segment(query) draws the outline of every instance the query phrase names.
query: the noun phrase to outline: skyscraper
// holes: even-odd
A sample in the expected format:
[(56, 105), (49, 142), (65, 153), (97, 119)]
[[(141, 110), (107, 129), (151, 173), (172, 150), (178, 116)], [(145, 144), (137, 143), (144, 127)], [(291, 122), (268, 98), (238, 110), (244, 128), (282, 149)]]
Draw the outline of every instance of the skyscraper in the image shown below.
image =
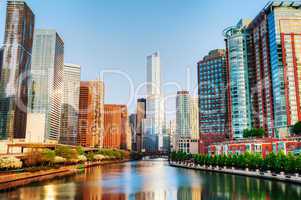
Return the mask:
[(229, 77), (227, 77), (226, 68), (226, 51), (222, 49), (218, 49), (216, 50), (210, 51), (208, 55), (203, 58), (198, 64), (198, 85), (199, 93), (200, 127), (200, 152), (204, 153), (207, 152), (208, 145), (215, 142), (219, 142), (223, 141), (227, 138), (231, 138), (230, 131), (231, 124), (230, 122), (231, 116), (229, 116), (228, 98), (229, 92), (228, 87)]
[(80, 86), (79, 110), (78, 125), (77, 144), (82, 146), (89, 147), (103, 147), (104, 122), (104, 85), (102, 81), (81, 81)]
[(124, 105), (106, 104), (104, 108), (105, 108), (104, 123), (105, 130), (104, 133), (104, 145), (103, 143), (104, 148), (113, 148), (120, 149), (131, 150), (131, 133), (129, 123), (127, 107)]
[(189, 153), (198, 153), (198, 146), (199, 130), (198, 125), (199, 127), (198, 114), (199, 116), (198, 109), (198, 98), (192, 97), (190, 95), (188, 91), (178, 91), (177, 93), (176, 106), (176, 133), (175, 138), (176, 144), (175, 148), (177, 151), (181, 151)]
[(296, 1), (273, 1), (268, 4), (257, 16), (248, 27), (249, 39), (248, 43), (249, 63), (252, 110), (252, 118), (253, 126), (265, 128), (269, 136), (285, 137), (289, 131), (289, 127), (301, 119), (300, 89), (301, 85), (300, 76), (300, 65), (299, 60), (301, 48), (299, 44), (301, 37), (301, 11), (300, 2)]
[(131, 114), (129, 117), (129, 122), (131, 133), (131, 139), (132, 149), (135, 151), (137, 151), (137, 142), (136, 140), (137, 136), (136, 138), (137, 122), (137, 114)]
[(177, 92), (176, 105), (176, 149), (177, 151), (181, 151), (189, 153), (190, 146), (191, 132), (190, 110), (190, 96), (188, 91), (179, 91)]
[(3, 59), (4, 49), (2, 46), (0, 49), (0, 78), (1, 76), (2, 69)]
[(31, 62), (31, 56), (33, 39), (35, 18), (33, 13), (26, 3), (23, 1), (9, 1), (7, 3), (7, 10), (4, 41), (2, 65), (0, 75), (0, 140), (14, 139), (24, 139), (26, 130), (27, 105), (28, 101), (28, 80)]
[(199, 132), (200, 134), (199, 127), (199, 108), (198, 97), (192, 96), (190, 98), (190, 115), (191, 133), (191, 138), (195, 140), (198, 140), (199, 138)]
[[(63, 83), (64, 57), (64, 42), (55, 30), (45, 30), (39, 29), (35, 30), (32, 56), (31, 77), (31, 85), (29, 95), (29, 110), (27, 120), (28, 127), (26, 131), (26, 137), (28, 142), (58, 142), (60, 135), (61, 115), (63, 99), (63, 92), (64, 88)], [(36, 123), (43, 124), (44, 128), (39, 130), (35, 125)]]
[(147, 57), (147, 89), (146, 118), (144, 122), (144, 138), (146, 143), (144, 143), (146, 151), (157, 151), (163, 149), (163, 133), (162, 129), (165, 118), (164, 109), (164, 104), (162, 96), (161, 87), (161, 73), (160, 58), (159, 53), (156, 52), (151, 55)]
[(137, 119), (136, 126), (136, 141), (137, 151), (140, 152), (143, 147), (143, 130), (144, 130), (143, 126), (143, 122), (146, 117), (146, 99), (142, 98), (137, 100), (137, 106), (136, 115), (137, 113), (136, 121)]
[(79, 102), (80, 82), (80, 78), (81, 70), (80, 66), (72, 64), (65, 64), (64, 67), (64, 76), (63, 80), (64, 84), (64, 99), (62, 107), (62, 117), (61, 128), (60, 143), (74, 145), (76, 145), (76, 141), (78, 128), (78, 122)]
[(177, 92), (176, 107), (176, 134), (179, 136), (186, 137), (190, 137), (191, 135), (191, 130), (190, 111), (190, 96), (188, 91), (179, 91)]
[(235, 26), (230, 27), (225, 30), (224, 33), (226, 43), (227, 53), (227, 73), (229, 77), (229, 81), (230, 91), (228, 100), (229, 100), (228, 104), (231, 109), (229, 111), (229, 117), (232, 117), (231, 122), (232, 126), (230, 131), (234, 138), (242, 138), (244, 129), (251, 128), (250, 105), (249, 80), (248, 72), (247, 45), (247, 33), (246, 28), (250, 21), (248, 20), (240, 20), (238, 24)]

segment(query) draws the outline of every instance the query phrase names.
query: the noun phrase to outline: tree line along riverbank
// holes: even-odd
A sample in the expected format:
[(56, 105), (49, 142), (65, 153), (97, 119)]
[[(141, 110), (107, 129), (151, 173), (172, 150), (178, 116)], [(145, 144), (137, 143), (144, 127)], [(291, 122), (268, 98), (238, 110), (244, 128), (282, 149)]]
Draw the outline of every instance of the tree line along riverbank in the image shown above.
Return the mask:
[(34, 182), (38, 182), (71, 175), (82, 172), (86, 168), (98, 165), (112, 164), (130, 161), (140, 159), (141, 155), (137, 153), (114, 149), (101, 149), (85, 152), (84, 148), (80, 147), (73, 148), (69, 146), (58, 146), (55, 150), (48, 149), (38, 150), (27, 152), (22, 159), (12, 156), (4, 156), (0, 158), (0, 191), (22, 186)]
[(222, 155), (213, 155), (215, 156), (195, 154), (194, 155), (182, 152), (172, 152), (170, 156), (170, 160), (175, 162), (192, 163), (196, 165), (203, 166), (222, 167), (242, 169), (264, 171), (268, 171), (274, 173), (285, 173), (293, 175), (299, 175), (301, 172), (301, 155), (294, 155), (291, 153), (285, 154), (282, 151), (277, 154), (273, 153), (268, 154), (264, 159), (261, 154), (247, 152), (243, 154), (238, 155), (234, 154)]
[(0, 160), (0, 174), (9, 173), (15, 173), (24, 171), (26, 172), (37, 171), (45, 169), (49, 169), (78, 164), (78, 165), (83, 164), (87, 162), (104, 161), (120, 160), (129, 159), (135, 159), (141, 157), (136, 153), (114, 149), (100, 149), (86, 152), (83, 147), (79, 147), (73, 148), (69, 146), (59, 146), (53, 150), (49, 149), (45, 149), (32, 151), (27, 152), (21, 159), (10, 155), (1, 157)]

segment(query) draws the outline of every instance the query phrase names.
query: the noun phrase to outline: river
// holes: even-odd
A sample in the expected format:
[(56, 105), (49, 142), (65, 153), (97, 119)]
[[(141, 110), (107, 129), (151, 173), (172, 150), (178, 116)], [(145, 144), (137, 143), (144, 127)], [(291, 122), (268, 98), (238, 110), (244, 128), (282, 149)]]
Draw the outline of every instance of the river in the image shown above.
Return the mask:
[(55, 180), (32, 184), (7, 192), (0, 193), (0, 199), (37, 200), (69, 200), (74, 199), (97, 200), (189, 200), (212, 199), (220, 200), (227, 199), (277, 199), (282, 200), (286, 199), (290, 200), (301, 199), (301, 186), (287, 183), (225, 174), (213, 173), (170, 167), (166, 161), (159, 159), (124, 163), (102, 166), (86, 169), (83, 173), (73, 176)]

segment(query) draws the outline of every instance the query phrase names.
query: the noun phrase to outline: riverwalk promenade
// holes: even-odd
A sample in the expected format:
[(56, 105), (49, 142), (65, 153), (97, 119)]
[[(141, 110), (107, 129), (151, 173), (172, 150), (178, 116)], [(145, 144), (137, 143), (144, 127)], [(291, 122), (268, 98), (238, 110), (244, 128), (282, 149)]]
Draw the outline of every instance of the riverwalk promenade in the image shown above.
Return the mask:
[(245, 176), (254, 177), (264, 179), (276, 180), (281, 181), (299, 184), (301, 185), (301, 176), (298, 174), (290, 175), (283, 172), (279, 174), (273, 173), (269, 171), (263, 172), (259, 170), (253, 171), (248, 170), (250, 169), (245, 169), (245, 170), (233, 168), (219, 167), (195, 165), (194, 163), (184, 162), (176, 162), (170, 161), (170, 166), (183, 168), (197, 170), (212, 172), (223, 173)]
[(44, 181), (62, 177), (73, 175), (79, 173), (85, 168), (109, 164), (116, 164), (131, 161), (127, 159), (123, 159), (125, 160), (114, 160), (102, 161), (88, 162), (84, 163), (80, 169), (78, 165), (74, 165), (64, 166), (57, 168), (50, 169), (37, 171), (35, 172), (20, 172), (16, 173), (0, 174), (0, 191), (6, 190), (26, 185), (31, 183)]

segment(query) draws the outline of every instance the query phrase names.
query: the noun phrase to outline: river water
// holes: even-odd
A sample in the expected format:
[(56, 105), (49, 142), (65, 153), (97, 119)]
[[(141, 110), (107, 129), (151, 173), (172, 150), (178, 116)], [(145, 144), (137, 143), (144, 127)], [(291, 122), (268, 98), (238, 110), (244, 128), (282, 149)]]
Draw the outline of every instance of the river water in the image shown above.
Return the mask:
[(272, 199), (287, 200), (297, 200), (301, 199), (301, 186), (297, 185), (280, 182), (233, 175), (204, 172), (170, 167), (166, 161), (162, 160), (150, 160), (146, 161), (131, 162), (102, 166), (86, 169), (85, 172), (77, 175), (56, 180), (41, 182), (18, 188), (14, 190), (0, 194), (0, 199), (43, 200), (69, 200), (74, 199), (97, 200), (189, 200), (212, 199), (220, 200), (225, 199), (262, 199), (267, 200)]

